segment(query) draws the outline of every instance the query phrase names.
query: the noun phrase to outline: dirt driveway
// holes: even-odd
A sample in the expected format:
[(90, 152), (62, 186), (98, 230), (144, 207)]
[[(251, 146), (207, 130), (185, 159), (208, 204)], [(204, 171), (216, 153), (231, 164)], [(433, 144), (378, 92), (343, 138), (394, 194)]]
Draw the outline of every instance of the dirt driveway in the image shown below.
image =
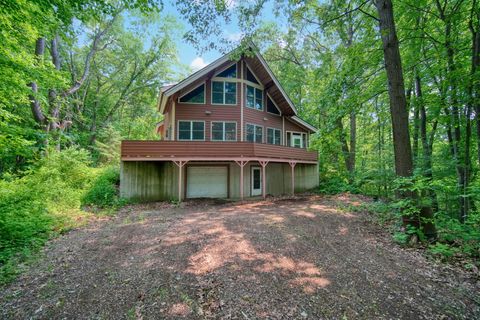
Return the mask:
[(345, 212), (339, 209), (338, 204), (357, 205), (359, 200), (351, 196), (322, 197), (310, 196), (296, 199), (226, 204), (196, 202), (178, 207), (162, 203), (124, 208), (116, 218), (90, 224), (87, 228), (73, 231), (49, 244), (42, 259), (14, 283), (0, 292), (0, 318), (137, 319), (384, 319), (422, 319), (479, 318), (479, 284), (460, 273), (433, 264), (416, 252), (400, 249), (366, 219), (366, 214)]

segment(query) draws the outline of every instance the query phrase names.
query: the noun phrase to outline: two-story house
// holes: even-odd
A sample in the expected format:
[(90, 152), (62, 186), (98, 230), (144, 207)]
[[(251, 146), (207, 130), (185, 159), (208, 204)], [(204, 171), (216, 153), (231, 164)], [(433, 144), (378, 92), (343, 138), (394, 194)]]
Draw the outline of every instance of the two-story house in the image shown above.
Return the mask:
[(157, 200), (207, 197), (214, 198), (239, 198), (292, 193), (318, 187), (318, 152), (307, 151), (310, 134), (316, 131), (314, 127), (298, 117), (295, 107), (260, 54), (255, 53), (233, 61), (228, 54), (217, 60), (178, 83), (161, 88), (158, 107), (164, 118), (157, 128), (161, 141), (121, 141), (121, 193), (123, 197), (144, 200)]

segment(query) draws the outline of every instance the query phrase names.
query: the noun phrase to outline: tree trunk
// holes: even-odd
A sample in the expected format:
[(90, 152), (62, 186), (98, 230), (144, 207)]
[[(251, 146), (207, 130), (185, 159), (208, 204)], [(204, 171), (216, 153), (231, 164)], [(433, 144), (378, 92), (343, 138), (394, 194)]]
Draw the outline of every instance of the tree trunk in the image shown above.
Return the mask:
[[(418, 156), (418, 152), (419, 146), (418, 148), (419, 142), (419, 110), (418, 103), (416, 102), (413, 106), (413, 116), (414, 114), (413, 123), (413, 153), (413, 159), (414, 163), (417, 163)], [(407, 91), (407, 101), (411, 100), (410, 96), (411, 94), (411, 89), (410, 87)]]
[(351, 183), (353, 182), (354, 174), (355, 176), (356, 158), (356, 114), (353, 110), (350, 114), (350, 138), (349, 167), (348, 167), (351, 179)]
[[(31, 105), (32, 114), (35, 121), (42, 126), (45, 124), (46, 118), (42, 112), (40, 103), (37, 97), (38, 91), (38, 87), (37, 82), (33, 81), (28, 85), (32, 88), (32, 93), (29, 97)], [(44, 54), (45, 48), (45, 38), (42, 37), (37, 39), (36, 43), (35, 52), (36, 59), (38, 63), (42, 60)]]
[[(420, 76), (416, 74), (415, 81), (417, 104), (419, 110), (420, 118), (419, 125), (420, 137), (422, 145), (422, 173), (427, 179), (429, 183), (433, 182), (432, 160), (432, 156), (433, 150), (432, 150), (434, 135), (437, 126), (435, 121), (433, 126), (430, 139), (432, 140), (430, 143), (427, 133), (427, 117), (425, 105), (423, 98), (421, 82)], [(436, 195), (434, 191), (429, 187), (427, 188), (426, 195), (430, 197), (432, 202), (432, 209), (437, 212), (438, 209), (438, 204)]]
[(475, 81), (475, 75), (478, 71), (480, 67), (480, 11), (477, 4), (476, 0), (474, 0), (472, 3), (470, 19), (469, 24), (469, 28), (471, 33), (472, 39), (472, 53), (471, 74), (471, 78), (469, 87), (471, 103), (472, 108), (475, 110), (475, 114), (477, 137), (477, 160), (480, 166), (480, 83)]
[[(379, 29), (383, 44), (385, 68), (387, 74), (393, 137), (396, 175), (400, 177), (411, 177), (413, 173), (413, 162), (410, 141), (408, 115), (402, 67), (399, 46), (394, 19), (393, 10), (393, 6), (391, 0), (377, 0), (375, 3), (379, 17)], [(404, 216), (403, 223), (411, 225), (421, 228), (424, 234), (428, 237), (436, 237), (435, 227), (432, 221), (432, 216), (431, 208), (427, 207), (423, 207), (420, 211), (420, 219), (410, 219)], [(416, 195), (412, 192), (403, 192), (400, 196), (410, 198), (416, 201)]]

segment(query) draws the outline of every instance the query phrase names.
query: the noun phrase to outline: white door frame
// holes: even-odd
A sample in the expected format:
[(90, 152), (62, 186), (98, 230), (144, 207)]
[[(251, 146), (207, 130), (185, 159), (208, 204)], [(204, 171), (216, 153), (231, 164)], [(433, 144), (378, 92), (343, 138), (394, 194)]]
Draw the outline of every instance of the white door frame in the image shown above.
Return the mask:
[[(262, 185), (263, 184), (262, 177), (262, 168), (258, 166), (251, 166), (251, 196), (257, 196), (262, 195)], [(254, 171), (258, 171), (260, 182), (259, 188), (257, 189), (254, 188)]]

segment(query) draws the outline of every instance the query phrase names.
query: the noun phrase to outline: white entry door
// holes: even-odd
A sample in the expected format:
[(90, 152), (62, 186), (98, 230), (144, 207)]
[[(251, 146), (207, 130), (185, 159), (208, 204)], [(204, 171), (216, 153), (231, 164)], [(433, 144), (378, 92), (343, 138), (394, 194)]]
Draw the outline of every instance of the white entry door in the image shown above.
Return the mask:
[(186, 198), (226, 198), (228, 195), (228, 170), (226, 166), (187, 166), (187, 173)]
[(262, 194), (262, 179), (261, 168), (259, 167), (251, 167), (251, 195), (253, 196), (257, 196)]

